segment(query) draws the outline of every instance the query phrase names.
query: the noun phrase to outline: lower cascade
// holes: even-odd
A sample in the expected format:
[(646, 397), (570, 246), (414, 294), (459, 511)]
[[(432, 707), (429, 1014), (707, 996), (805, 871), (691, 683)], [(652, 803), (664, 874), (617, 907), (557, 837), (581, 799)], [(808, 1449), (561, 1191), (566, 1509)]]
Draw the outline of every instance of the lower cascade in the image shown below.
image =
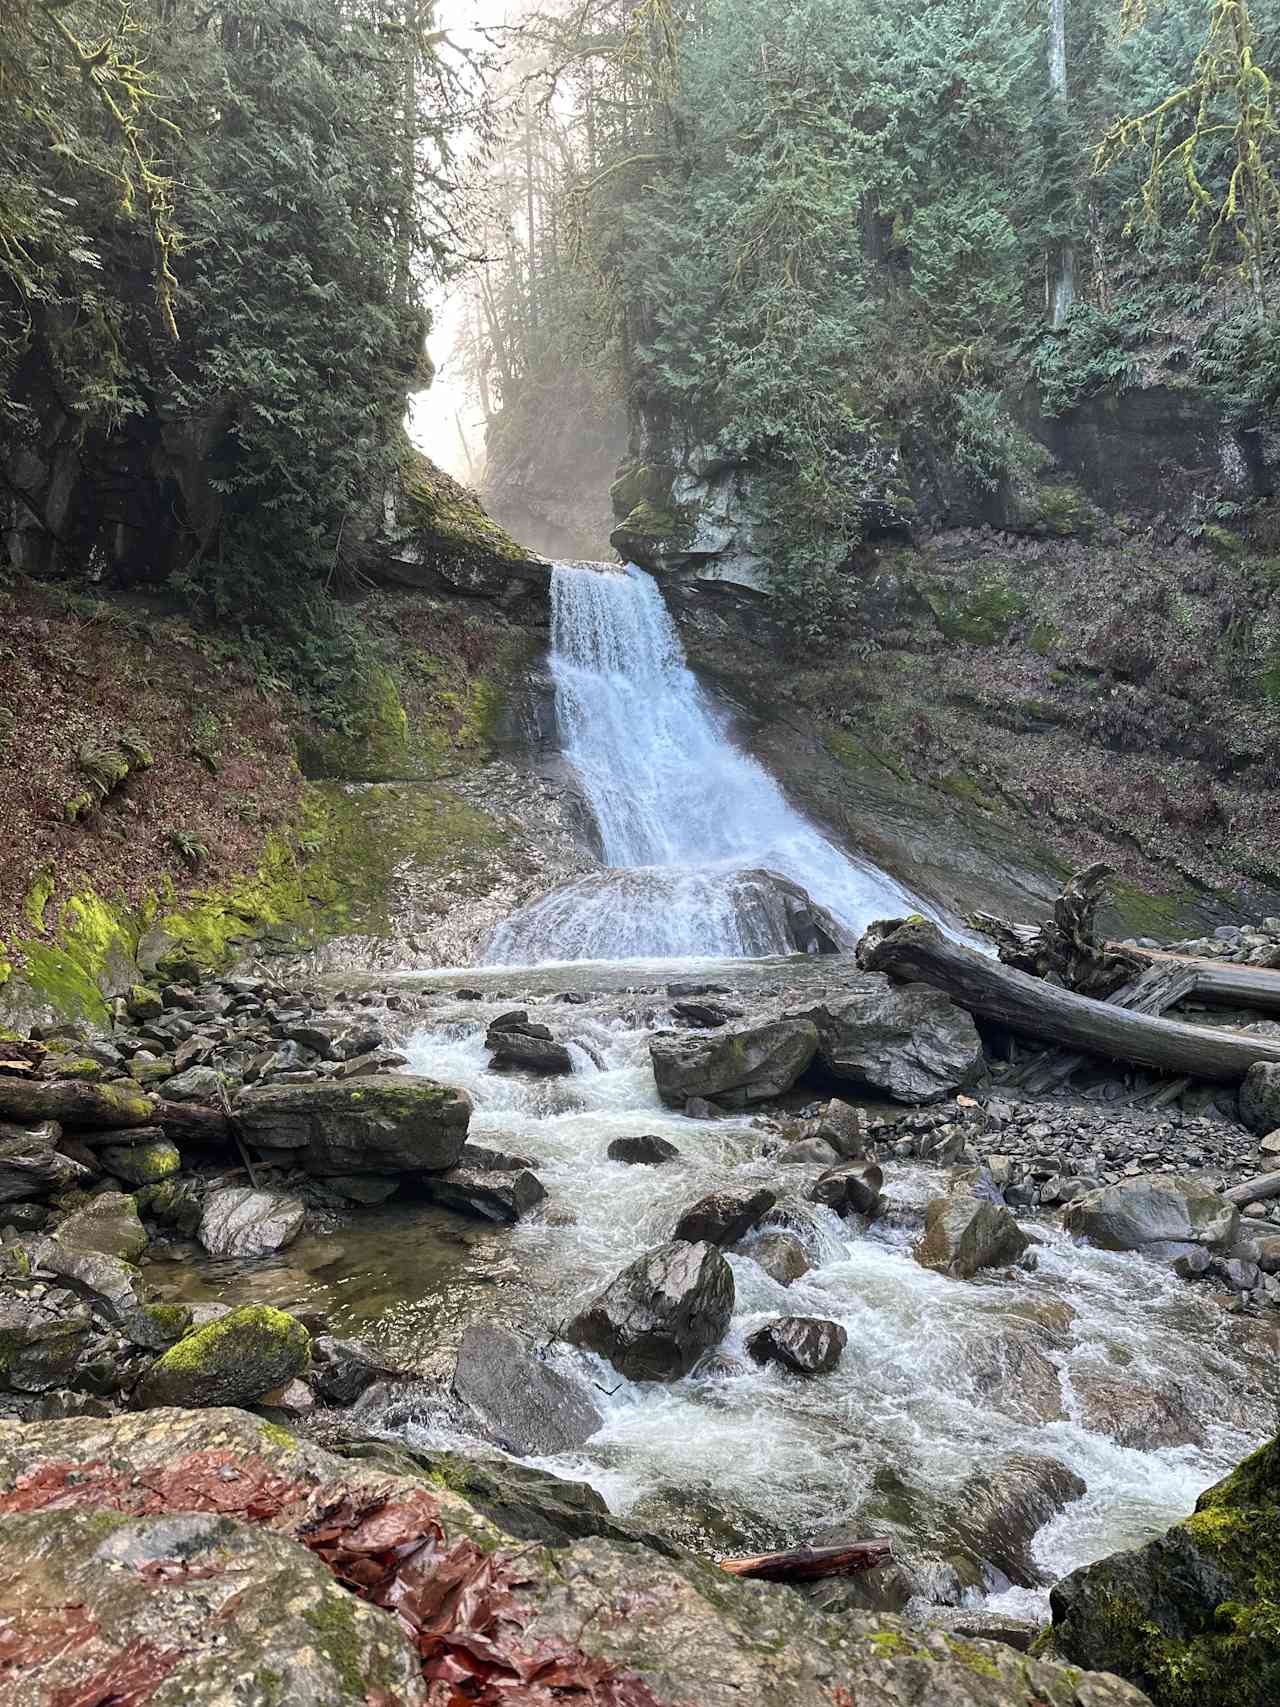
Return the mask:
[(784, 905), (766, 901), (761, 873), (772, 873), (798, 886), (836, 921), (848, 945), (876, 917), (913, 910), (932, 912), (885, 873), (842, 852), (790, 805), (778, 783), (735, 743), (687, 665), (674, 623), (653, 577), (632, 566), (558, 564), (552, 574), (552, 668), (560, 746), (579, 777), (598, 827), (606, 871), (555, 891), (518, 911), (494, 933), (483, 958), (492, 965), (682, 955), (737, 957), (787, 953), (806, 945), (789, 932)]

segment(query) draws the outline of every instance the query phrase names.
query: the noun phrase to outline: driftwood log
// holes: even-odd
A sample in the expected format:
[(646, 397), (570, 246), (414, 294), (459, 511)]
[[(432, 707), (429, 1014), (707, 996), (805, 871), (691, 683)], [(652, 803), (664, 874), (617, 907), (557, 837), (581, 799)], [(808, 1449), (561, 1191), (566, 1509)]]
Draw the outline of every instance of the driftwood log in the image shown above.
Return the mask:
[(1246, 964), (1187, 958), (1158, 951), (1138, 950), (1134, 953), (1152, 967), (1184, 968), (1189, 976), (1189, 986), (1185, 994), (1205, 1003), (1236, 1007), (1249, 1007), (1268, 1012), (1280, 1012), (1280, 971)]
[(1090, 996), (1107, 998), (1140, 972), (1142, 963), (1131, 952), (1099, 939), (1095, 928), (1096, 911), (1106, 895), (1106, 880), (1112, 873), (1111, 867), (1097, 862), (1071, 875), (1054, 905), (1053, 917), (1036, 926), (1012, 923), (981, 911), (970, 916), (969, 923), (995, 941), (1000, 961), (1018, 970)]
[(829, 1546), (811, 1547), (748, 1557), (728, 1557), (718, 1560), (721, 1569), (737, 1576), (780, 1581), (811, 1580), (836, 1575), (847, 1575), (873, 1568), (892, 1557), (892, 1542), (888, 1539), (875, 1539)]
[(1072, 992), (1005, 965), (946, 938), (935, 925), (917, 916), (909, 919), (880, 921), (867, 932), (858, 946), (858, 962), (866, 969), (933, 986), (973, 1013), (1027, 1035), (1079, 1051), (1199, 1079), (1238, 1083), (1256, 1061), (1280, 1063), (1280, 1041), (1183, 1023), (1132, 1010)]
[(165, 1136), (174, 1142), (189, 1141), (218, 1146), (231, 1145), (235, 1136), (231, 1123), (222, 1109), (194, 1103), (159, 1100), (155, 1107), (154, 1118), (163, 1130)]

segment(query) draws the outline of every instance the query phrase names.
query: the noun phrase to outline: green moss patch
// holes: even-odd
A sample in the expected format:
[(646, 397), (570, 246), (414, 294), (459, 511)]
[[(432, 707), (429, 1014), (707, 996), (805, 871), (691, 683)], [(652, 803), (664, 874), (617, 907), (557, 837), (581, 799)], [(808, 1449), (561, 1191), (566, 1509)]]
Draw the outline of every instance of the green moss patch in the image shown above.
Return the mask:
[(937, 627), (948, 639), (976, 646), (993, 645), (1005, 638), (1012, 626), (1028, 613), (1024, 596), (1002, 579), (987, 577), (968, 590), (950, 585), (932, 588), (924, 594)]

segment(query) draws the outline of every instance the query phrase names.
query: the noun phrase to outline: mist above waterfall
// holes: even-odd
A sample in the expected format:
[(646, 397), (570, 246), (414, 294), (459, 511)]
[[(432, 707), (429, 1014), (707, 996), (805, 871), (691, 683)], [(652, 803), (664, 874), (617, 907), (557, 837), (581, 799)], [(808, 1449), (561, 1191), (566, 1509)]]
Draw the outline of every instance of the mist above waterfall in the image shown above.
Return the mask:
[(561, 564), (552, 572), (552, 668), (560, 746), (577, 774), (597, 822), (607, 871), (578, 880), (520, 910), (495, 933), (484, 958), (505, 963), (654, 956), (747, 956), (794, 951), (783, 907), (763, 904), (761, 874), (774, 873), (802, 887), (851, 937), (884, 914), (919, 909), (921, 904), (884, 872), (841, 851), (791, 805), (774, 779), (739, 747), (687, 665), (678, 633), (655, 580), (639, 569)]

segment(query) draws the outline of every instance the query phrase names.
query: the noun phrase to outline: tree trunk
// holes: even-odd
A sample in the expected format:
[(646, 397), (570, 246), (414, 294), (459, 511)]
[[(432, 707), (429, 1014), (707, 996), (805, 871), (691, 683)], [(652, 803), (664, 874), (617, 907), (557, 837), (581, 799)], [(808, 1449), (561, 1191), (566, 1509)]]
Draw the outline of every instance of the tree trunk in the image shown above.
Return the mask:
[(1088, 998), (1012, 969), (946, 938), (934, 924), (918, 919), (885, 921), (867, 933), (858, 946), (858, 962), (865, 968), (933, 986), (976, 1015), (1002, 1023), (1014, 1031), (1101, 1056), (1200, 1079), (1232, 1083), (1240, 1081), (1255, 1062), (1280, 1062), (1280, 1042), (1168, 1020)]
[[(1066, 0), (1050, 0), (1049, 61), (1049, 78), (1052, 97), (1064, 141), (1070, 118), (1066, 55)], [(1058, 245), (1055, 270), (1052, 283), (1050, 313), (1052, 329), (1057, 330), (1063, 326), (1074, 304), (1076, 293), (1074, 243), (1066, 237)]]

